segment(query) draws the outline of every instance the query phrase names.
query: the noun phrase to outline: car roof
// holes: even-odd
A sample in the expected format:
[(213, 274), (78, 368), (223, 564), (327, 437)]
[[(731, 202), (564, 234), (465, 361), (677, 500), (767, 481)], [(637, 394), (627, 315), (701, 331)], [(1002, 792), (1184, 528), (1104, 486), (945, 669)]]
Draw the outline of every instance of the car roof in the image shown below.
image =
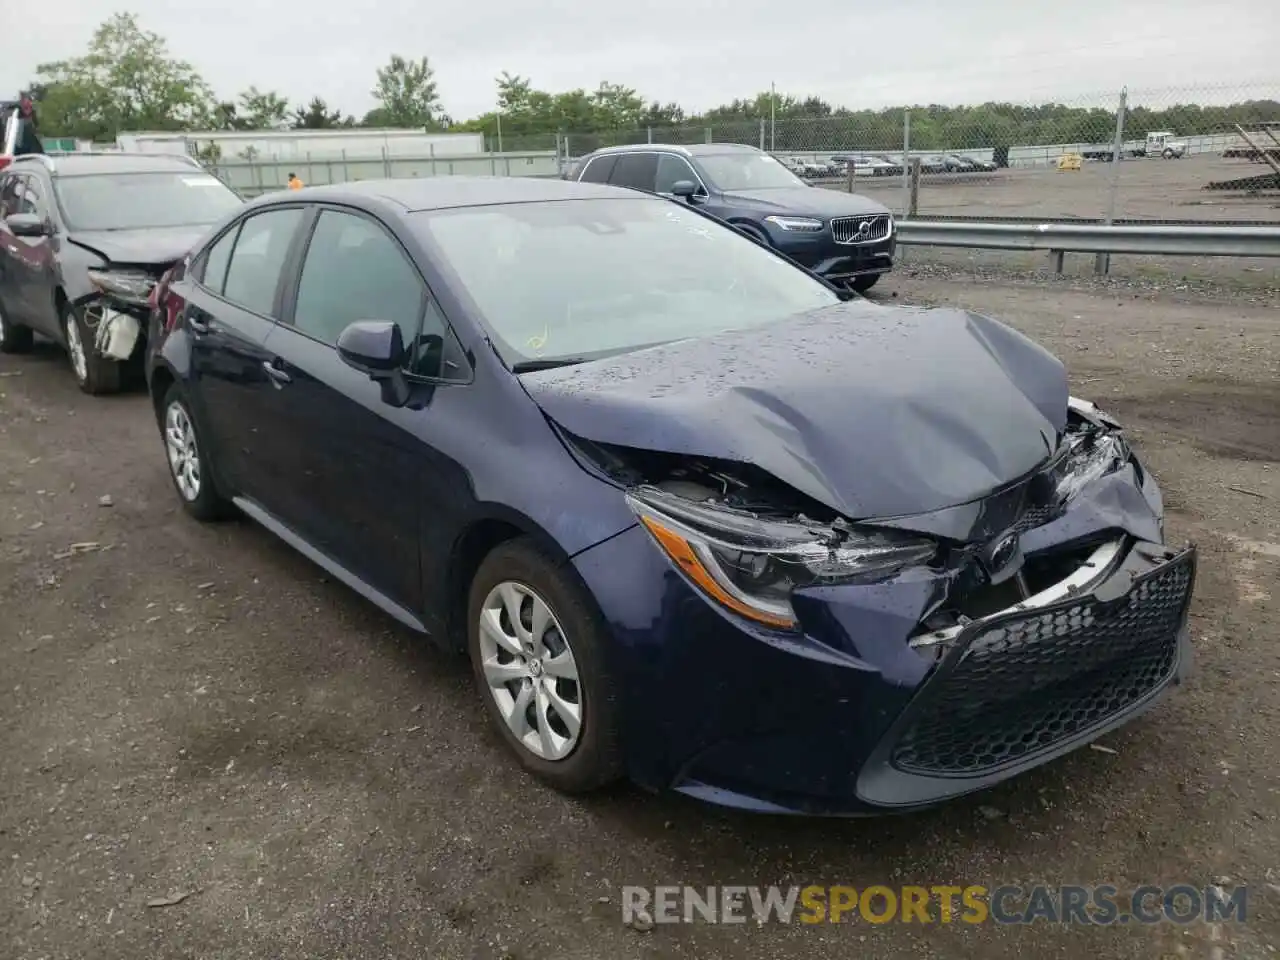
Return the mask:
[(79, 152), (62, 154), (24, 154), (13, 159), (10, 169), (21, 169), (37, 165), (44, 167), (49, 173), (57, 177), (162, 172), (205, 172), (198, 162), (186, 155), (174, 154), (147, 154), (116, 152)]
[(406, 212), (450, 209), (475, 206), (590, 199), (654, 199), (648, 195), (627, 188), (565, 180), (558, 178), (457, 176), (370, 180), (270, 194), (256, 201), (254, 205), (305, 200), (358, 204), (372, 200), (379, 200), (399, 206)]
[(670, 152), (691, 156), (705, 156), (731, 154), (760, 154), (759, 148), (750, 145), (734, 143), (707, 143), (686, 145), (657, 143), (642, 143), (599, 148), (587, 156), (592, 156), (641, 151)]

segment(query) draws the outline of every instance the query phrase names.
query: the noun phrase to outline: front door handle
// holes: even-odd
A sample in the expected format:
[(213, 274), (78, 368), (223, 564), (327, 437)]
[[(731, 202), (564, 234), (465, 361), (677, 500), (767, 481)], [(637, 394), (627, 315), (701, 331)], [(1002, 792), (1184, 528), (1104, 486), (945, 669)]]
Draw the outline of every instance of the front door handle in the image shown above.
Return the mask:
[(292, 377), (284, 370), (279, 367), (276, 360), (263, 361), (263, 367), (269, 377), (275, 386), (282, 387), (292, 382)]

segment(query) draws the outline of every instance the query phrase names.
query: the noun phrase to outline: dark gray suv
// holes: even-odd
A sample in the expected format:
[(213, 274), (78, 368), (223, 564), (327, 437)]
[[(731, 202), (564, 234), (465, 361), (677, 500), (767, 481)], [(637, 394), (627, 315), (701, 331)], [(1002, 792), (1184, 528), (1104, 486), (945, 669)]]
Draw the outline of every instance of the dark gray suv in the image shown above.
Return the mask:
[(831, 282), (862, 292), (871, 288), (883, 274), (891, 270), (896, 243), (894, 218), (886, 206), (863, 196), (811, 186), (803, 181), (773, 156), (752, 146), (722, 143), (685, 146), (655, 144), (605, 148), (584, 156), (568, 175), (569, 179), (622, 186), (681, 198), (776, 250)]
[(91, 395), (119, 390), (123, 375), (131, 366), (141, 373), (150, 295), (158, 277), (189, 251), (211, 225), (244, 202), (237, 194), (184, 155), (79, 153), (55, 156), (31, 155), (15, 157), (0, 173), (0, 352), (21, 353), (30, 349), (37, 332), (65, 347), (80, 388)]

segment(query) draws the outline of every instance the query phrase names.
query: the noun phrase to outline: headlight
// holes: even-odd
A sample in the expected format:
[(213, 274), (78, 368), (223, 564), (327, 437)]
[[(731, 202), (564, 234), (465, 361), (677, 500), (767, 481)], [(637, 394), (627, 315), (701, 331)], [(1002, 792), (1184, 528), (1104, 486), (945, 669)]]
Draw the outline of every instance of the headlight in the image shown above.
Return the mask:
[(886, 575), (905, 566), (929, 561), (938, 549), (932, 542), (880, 532), (855, 529), (849, 526), (760, 519), (752, 514), (711, 504), (702, 504), (646, 486), (633, 489), (626, 501), (669, 559), (710, 598), (743, 617), (778, 629), (795, 629), (796, 619), (789, 599), (796, 588)]
[(102, 292), (124, 301), (144, 306), (148, 305), (151, 291), (155, 284), (154, 278), (144, 273), (95, 269), (90, 269), (88, 273), (91, 283)]
[(810, 218), (779, 216), (767, 216), (765, 221), (787, 232), (820, 232), (824, 226), (823, 221), (816, 219)]

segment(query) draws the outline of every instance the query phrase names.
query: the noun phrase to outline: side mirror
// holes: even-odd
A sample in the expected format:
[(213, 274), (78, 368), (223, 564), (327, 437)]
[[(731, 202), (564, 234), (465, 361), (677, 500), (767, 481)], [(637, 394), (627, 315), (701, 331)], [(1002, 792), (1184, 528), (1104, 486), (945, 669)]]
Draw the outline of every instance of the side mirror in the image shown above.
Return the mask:
[(15, 213), (5, 217), (5, 223), (13, 234), (18, 237), (43, 237), (50, 233), (49, 227), (45, 220), (35, 214), (27, 213)]
[(675, 182), (672, 186), (672, 192), (674, 196), (682, 198), (687, 202), (692, 203), (697, 190), (697, 186), (693, 181), (683, 180)]
[(409, 400), (409, 388), (403, 370), (407, 355), (400, 328), (392, 322), (365, 320), (351, 323), (340, 334), (337, 341), (337, 351), (344, 362), (380, 384), (383, 401), (393, 406), (404, 406)]

